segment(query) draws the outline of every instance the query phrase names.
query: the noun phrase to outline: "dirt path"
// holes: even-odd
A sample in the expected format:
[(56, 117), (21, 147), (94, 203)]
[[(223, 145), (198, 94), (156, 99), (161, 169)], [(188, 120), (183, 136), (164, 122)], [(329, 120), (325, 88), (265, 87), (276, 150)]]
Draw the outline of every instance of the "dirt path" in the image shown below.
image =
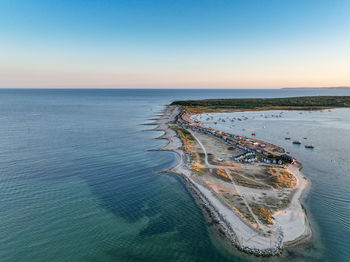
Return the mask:
[(229, 172), (227, 172), (228, 167), (226, 166), (217, 165), (213, 165), (208, 162), (208, 157), (206, 149), (204, 146), (195, 134), (194, 132), (190, 131), (190, 132), (200, 146), (203, 151), (205, 156), (204, 159), (206, 165), (210, 168), (220, 168), (225, 169), (227, 173), (230, 177), (232, 186), (234, 187), (236, 191), (242, 198), (244, 202), (255, 221), (259, 226), (259, 227), (265, 231), (265, 226), (263, 226), (252, 210), (250, 206), (246, 200), (246, 197), (241, 193), (236, 185), (234, 180)]

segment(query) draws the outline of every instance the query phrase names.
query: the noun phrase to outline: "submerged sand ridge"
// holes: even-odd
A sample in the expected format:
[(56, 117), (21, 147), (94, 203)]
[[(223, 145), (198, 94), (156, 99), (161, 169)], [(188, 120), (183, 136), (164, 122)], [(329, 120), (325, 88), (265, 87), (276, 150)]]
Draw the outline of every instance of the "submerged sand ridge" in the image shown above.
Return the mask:
[[(163, 130), (164, 134), (160, 138), (168, 140), (168, 144), (158, 150), (174, 151), (181, 159), (167, 172), (172, 172), (181, 176), (193, 194), (202, 206), (208, 211), (228, 240), (243, 251), (257, 255), (275, 255), (280, 253), (284, 246), (289, 245), (306, 238), (311, 234), (307, 218), (299, 201), (303, 191), (307, 185), (307, 181), (300, 172), (301, 165), (296, 162), (292, 164), (281, 161), (277, 164), (261, 162), (266, 156), (257, 152), (247, 155), (248, 143), (258, 143), (255, 141), (239, 140), (239, 143), (233, 143), (235, 138), (226, 139), (225, 134), (217, 130), (205, 132), (209, 129), (191, 121), (190, 116), (181, 106), (166, 106), (164, 112), (153, 124), (157, 125), (156, 130)], [(236, 161), (231, 157), (233, 154), (245, 156), (253, 161), (242, 163), (241, 159)], [(266, 152), (281, 151), (279, 147), (265, 143)]]

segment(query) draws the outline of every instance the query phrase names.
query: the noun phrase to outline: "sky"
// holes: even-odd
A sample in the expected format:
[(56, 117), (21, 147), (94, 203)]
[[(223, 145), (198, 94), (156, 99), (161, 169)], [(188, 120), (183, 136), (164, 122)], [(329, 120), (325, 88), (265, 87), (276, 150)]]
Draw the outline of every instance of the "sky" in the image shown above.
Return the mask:
[(210, 0), (94, 0), (0, 0), (0, 87), (5, 88), (213, 88), (268, 88), (301, 87), (350, 86), (350, 0)]

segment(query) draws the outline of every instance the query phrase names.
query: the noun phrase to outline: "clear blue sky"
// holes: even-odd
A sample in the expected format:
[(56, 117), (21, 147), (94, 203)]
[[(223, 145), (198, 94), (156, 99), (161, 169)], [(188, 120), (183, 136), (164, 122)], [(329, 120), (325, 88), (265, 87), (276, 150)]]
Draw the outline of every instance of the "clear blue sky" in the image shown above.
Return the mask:
[(329, 86), (350, 85), (350, 0), (344, 0), (265, 0), (247, 0), (197, 1), (185, 0), (109, 1), (105, 0), (95, 1), (53, 0), (49, 1), (19, 0), (0, 0), (0, 87), (230, 87), (235, 88), (301, 86)]

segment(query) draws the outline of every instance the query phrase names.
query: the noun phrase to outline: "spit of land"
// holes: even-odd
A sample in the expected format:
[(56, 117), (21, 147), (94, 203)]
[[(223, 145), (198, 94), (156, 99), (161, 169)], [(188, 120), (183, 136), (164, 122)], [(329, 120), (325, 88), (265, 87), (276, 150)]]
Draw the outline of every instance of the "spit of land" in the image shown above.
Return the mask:
[[(163, 130), (164, 134), (160, 138), (168, 139), (168, 144), (159, 150), (175, 151), (179, 157), (177, 164), (167, 171), (180, 175), (201, 205), (217, 223), (220, 232), (240, 250), (257, 255), (269, 256), (279, 254), (285, 246), (292, 245), (308, 239), (311, 235), (308, 219), (300, 201), (303, 192), (309, 183), (300, 171), (302, 166), (295, 158), (286, 154), (283, 148), (260, 140), (224, 132), (205, 126), (192, 118), (193, 114), (212, 112), (255, 110), (250, 107), (239, 108), (235, 105), (243, 102), (236, 98), (231, 105), (225, 100), (185, 101), (179, 101), (167, 106), (161, 116), (153, 124), (157, 124), (156, 130)], [(335, 101), (343, 107), (348, 106), (350, 98), (346, 97), (346, 102), (325, 97), (322, 103), (315, 103), (315, 99), (307, 97), (305, 101), (310, 102), (303, 107), (310, 110), (310, 105), (318, 109), (338, 107), (327, 102)], [(275, 109), (282, 103), (283, 107), (287, 107), (284, 100), (279, 99), (277, 103), (267, 101), (269, 109)], [(299, 109), (302, 105), (294, 100), (295, 108), (288, 106), (288, 110)], [(261, 105), (255, 109), (262, 110)]]

